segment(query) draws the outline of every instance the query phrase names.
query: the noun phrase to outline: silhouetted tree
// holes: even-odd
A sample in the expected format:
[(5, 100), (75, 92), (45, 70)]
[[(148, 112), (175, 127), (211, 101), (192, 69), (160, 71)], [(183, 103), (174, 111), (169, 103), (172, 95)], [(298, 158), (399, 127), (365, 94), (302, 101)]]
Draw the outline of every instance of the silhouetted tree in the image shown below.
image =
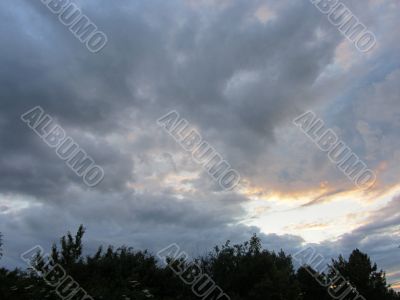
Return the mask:
[[(333, 274), (333, 268), (335, 268), (351, 285), (356, 288), (359, 293), (370, 300), (379, 300), (390, 299), (389, 290), (386, 280), (385, 273), (381, 270), (378, 271), (377, 265), (371, 261), (368, 255), (356, 249), (350, 255), (348, 260), (346, 260), (341, 256), (336, 260), (332, 260), (332, 267), (330, 275), (332, 278)], [(350, 293), (349, 296), (343, 299), (353, 299)]]
[[(169, 266), (161, 266), (155, 257), (146, 251), (136, 251), (132, 248), (125, 246), (115, 249), (111, 245), (105, 250), (101, 247), (92, 255), (83, 257), (83, 237), (86, 230), (81, 225), (74, 236), (69, 232), (61, 238), (58, 244), (53, 244), (49, 259), (39, 252), (32, 261), (34, 267), (39, 270), (45, 270), (44, 275), (33, 270), (25, 271), (0, 269), (0, 299), (25, 300), (60, 300), (57, 291), (70, 296), (67, 300), (98, 300), (102, 299), (113, 300), (142, 300), (146, 299), (163, 300), (190, 300), (199, 299), (192, 291), (170, 268), (186, 267), (185, 272), (192, 272), (195, 268), (192, 261), (168, 259)], [(255, 234), (249, 241), (242, 244), (232, 245), (229, 241), (220, 247), (216, 246), (209, 254), (195, 260), (202, 272), (208, 274), (223, 291), (233, 300), (322, 300), (333, 299), (327, 294), (327, 289), (318, 284), (317, 278), (321, 282), (329, 282), (337, 269), (367, 300), (400, 300), (399, 294), (387, 287), (384, 271), (377, 271), (377, 266), (371, 262), (368, 256), (355, 249), (347, 261), (341, 256), (333, 262), (329, 274), (319, 274), (306, 266), (294, 271), (291, 257), (282, 251), (277, 253), (262, 249), (261, 241)], [(60, 289), (46, 283), (45, 279), (51, 282), (56, 264), (60, 265), (66, 273), (65, 278), (72, 278), (79, 286), (66, 284), (66, 279)], [(204, 300), (222, 300), (217, 296), (210, 293)], [(82, 288), (91, 296), (86, 296), (78, 287)]]
[(234, 299), (298, 299), (299, 292), (299, 288), (295, 278), (295, 274), (291, 258), (282, 251), (277, 254), (266, 250), (262, 250), (260, 239), (255, 234), (249, 241), (242, 244), (231, 246), (229, 241), (220, 248), (216, 247), (202, 263), (204, 269), (219, 285), (222, 289)]
[[(324, 275), (319, 274), (314, 270), (310, 267), (303, 267), (298, 268), (297, 274), (297, 278), (300, 286), (301, 292), (301, 299), (314, 300), (325, 300), (330, 299), (326, 288), (320, 285), (319, 282), (324, 282)], [(318, 277), (319, 281), (317, 281), (315, 277)]]

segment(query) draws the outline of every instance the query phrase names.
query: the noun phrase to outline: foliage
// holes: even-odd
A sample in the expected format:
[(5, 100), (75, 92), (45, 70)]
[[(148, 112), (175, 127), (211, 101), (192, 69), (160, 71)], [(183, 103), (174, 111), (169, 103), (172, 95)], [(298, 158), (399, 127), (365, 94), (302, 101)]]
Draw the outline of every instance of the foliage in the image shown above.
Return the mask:
[[(220, 247), (216, 246), (209, 254), (195, 260), (203, 271), (208, 274), (232, 300), (257, 300), (261, 299), (280, 300), (319, 300), (332, 299), (324, 288), (318, 284), (314, 277), (318, 277), (321, 281), (327, 281), (333, 277), (333, 268), (336, 268), (367, 300), (399, 300), (400, 296), (387, 286), (384, 272), (377, 269), (368, 256), (356, 249), (346, 261), (341, 255), (337, 260), (333, 260), (329, 274), (318, 274), (306, 265), (295, 271), (291, 258), (281, 250), (279, 253), (271, 252), (262, 248), (260, 239), (255, 235), (247, 242), (232, 246), (229, 241)], [(115, 249), (111, 245), (104, 251), (101, 247), (92, 255), (84, 257), (82, 254), (85, 229), (81, 225), (74, 236), (70, 233), (60, 239), (59, 245), (52, 244), (51, 259), (62, 266), (68, 274), (94, 299), (105, 299), (109, 300), (120, 299), (145, 299), (184, 300), (199, 299), (191, 292), (191, 287), (184, 284), (168, 266), (161, 266), (154, 256), (146, 251), (137, 251), (125, 246)], [(49, 285), (35, 272), (0, 269), (0, 299), (23, 300), (27, 299), (40, 300), (45, 299), (52, 300), (61, 299)], [(34, 262), (40, 269), (45, 263), (45, 258), (38, 254)], [(180, 263), (189, 267), (190, 261), (175, 261), (169, 258), (171, 265)], [(79, 300), (83, 298), (75, 296), (68, 300)], [(217, 298), (207, 297), (211, 300)]]

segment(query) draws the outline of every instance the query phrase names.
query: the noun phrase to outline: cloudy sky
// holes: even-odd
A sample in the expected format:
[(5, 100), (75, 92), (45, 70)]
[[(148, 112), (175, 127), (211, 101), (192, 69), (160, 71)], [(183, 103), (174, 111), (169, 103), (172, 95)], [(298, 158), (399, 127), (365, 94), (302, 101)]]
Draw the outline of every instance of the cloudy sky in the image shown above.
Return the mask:
[[(400, 289), (400, 104), (400, 2), (396, 0), (343, 1), (376, 37), (376, 46), (366, 53), (360, 52), (310, 1), (274, 0), (79, 0), (74, 1), (108, 38), (108, 44), (99, 53), (91, 53), (40, 0), (5, 0), (0, 2), (0, 60), (1, 64), (0, 143), (0, 230), (3, 234), (5, 255), (1, 263), (7, 267), (21, 266), (19, 254), (38, 244), (46, 248), (61, 235), (83, 224), (87, 227), (86, 250), (90, 252), (102, 244), (127, 245), (156, 251), (174, 242), (194, 255), (202, 254), (213, 245), (227, 241), (242, 242), (255, 233), (261, 235), (265, 247), (292, 253), (311, 243), (327, 257), (348, 254), (354, 247), (365, 251), (386, 271), (390, 282)], [(98, 186), (89, 188), (19, 116), (36, 106), (40, 106), (104, 169), (105, 178)], [(376, 184), (368, 192), (358, 189), (291, 120), (310, 109), (377, 174)], [(176, 111), (241, 174), (240, 184), (231, 191), (224, 191), (156, 121), (171, 110)]]

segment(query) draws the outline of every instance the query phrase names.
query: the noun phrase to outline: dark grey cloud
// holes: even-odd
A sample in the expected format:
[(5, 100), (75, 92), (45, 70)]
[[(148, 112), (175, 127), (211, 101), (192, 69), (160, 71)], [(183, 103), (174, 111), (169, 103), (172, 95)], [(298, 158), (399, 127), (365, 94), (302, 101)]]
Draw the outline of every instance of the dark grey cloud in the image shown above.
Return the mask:
[[(228, 155), (238, 152), (240, 157), (231, 158), (240, 161), (243, 154), (260, 152), (272, 142), (273, 128), (293, 114), (293, 109), (312, 100), (303, 86), (311, 85), (325, 65), (331, 60), (338, 38), (326, 39), (320, 43), (316, 43), (315, 30), (317, 26), (325, 26), (319, 18), (314, 18), (319, 15), (307, 3), (289, 4), (276, 8), (279, 16), (271, 25), (264, 25), (254, 20), (248, 21), (249, 16), (261, 2), (236, 2), (215, 15), (207, 11), (193, 11), (180, 1), (146, 3), (140, 1), (129, 6), (102, 3), (102, 9), (95, 8), (89, 4), (83, 6), (85, 13), (90, 16), (109, 34), (110, 42), (99, 55), (91, 55), (50, 12), (40, 3), (17, 0), (17, 5), (23, 8), (20, 13), (14, 11), (14, 7), (5, 7), (4, 14), (11, 10), (19, 17), (11, 20), (9, 26), (13, 30), (4, 30), (2, 38), (7, 46), (2, 51), (2, 61), (14, 62), (7, 75), (9, 83), (4, 91), (4, 108), (12, 111), (3, 110), (6, 126), (21, 128), (17, 116), (31, 107), (33, 103), (41, 106), (58, 118), (63, 126), (77, 128), (81, 131), (99, 136), (112, 132), (120, 132), (124, 116), (122, 112), (128, 108), (140, 112), (140, 119), (151, 120), (173, 107), (202, 128), (210, 140), (219, 141), (221, 133), (225, 137), (223, 146)], [(255, 78), (249, 82), (240, 83), (240, 77), (247, 72), (254, 72)], [(180, 56), (184, 62), (178, 63)], [(237, 149), (229, 152), (229, 147)]]
[(92, 252), (100, 245), (128, 245), (140, 249), (148, 249), (155, 251), (175, 242), (179, 244), (193, 255), (202, 254), (218, 244), (224, 243), (228, 239), (235, 243), (247, 240), (252, 234), (257, 233), (262, 236), (265, 243), (271, 249), (279, 249), (285, 247), (294, 247), (303, 241), (300, 237), (268, 235), (261, 234), (259, 228), (236, 224), (243, 211), (240, 205), (241, 199), (236, 199), (235, 195), (219, 196), (211, 199), (200, 196), (196, 197), (196, 201), (189, 199), (178, 199), (171, 195), (137, 197), (134, 193), (103, 195), (97, 192), (93, 192), (84, 199), (76, 199), (76, 194), (72, 191), (68, 196), (70, 201), (64, 201), (65, 207), (61, 211), (59, 205), (49, 203), (23, 208), (17, 211), (5, 211), (0, 219), (0, 227), (4, 230), (5, 254), (5, 264), (11, 266), (21, 264), (18, 257), (19, 253), (39, 244), (48, 249), (52, 242), (57, 242), (58, 238), (69, 230), (75, 230), (82, 222), (87, 227), (86, 252)]
[[(109, 38), (107, 46), (99, 54), (92, 54), (74, 37), (40, 1), (7, 0), (0, 3), (0, 64), (1, 99), (0, 104), (0, 194), (0, 230), (5, 233), (6, 265), (17, 265), (17, 253), (34, 244), (47, 245), (58, 236), (84, 223), (88, 227), (89, 251), (99, 244), (115, 243), (155, 249), (175, 241), (197, 253), (225, 240), (244, 241), (254, 232), (260, 233), (268, 247), (297, 250), (304, 241), (297, 235), (262, 235), (259, 228), (241, 225), (247, 214), (242, 206), (249, 200), (240, 192), (223, 193), (207, 174), (199, 169), (171, 138), (157, 126), (156, 120), (170, 110), (176, 110), (202, 133), (203, 137), (215, 147), (243, 177), (255, 185), (289, 192), (316, 188), (323, 180), (335, 183), (335, 190), (342, 190), (346, 182), (304, 136), (293, 134), (290, 121), (306, 108), (315, 107), (331, 125), (337, 127), (347, 141), (375, 167), (384, 159), (397, 162), (400, 156), (395, 149), (398, 131), (397, 88), (398, 46), (388, 32), (398, 27), (397, 15), (389, 5), (377, 8), (372, 0), (367, 6), (348, 0), (351, 6), (379, 36), (380, 46), (371, 57), (349, 59), (354, 65), (349, 72), (340, 73), (340, 61), (347, 57), (337, 49), (345, 39), (309, 1), (227, 1), (222, 4), (215, 0), (204, 6), (201, 1), (75, 1)], [(87, 189), (79, 178), (20, 120), (20, 115), (38, 104), (53, 117), (105, 171), (105, 180), (95, 189)], [(377, 220), (334, 243), (322, 244), (327, 254), (361, 244), (387, 264), (379, 245), (389, 245), (390, 235), (383, 231), (399, 220), (394, 218), (384, 224)], [(274, 17), (264, 23), (257, 19), (255, 12), (264, 4)], [(394, 168), (381, 179), (389, 183), (396, 182)], [(382, 12), (378, 23), (371, 13), (377, 9)], [(376, 233), (367, 243), (361, 236)], [(375, 77), (369, 74), (377, 68)], [(365, 95), (359, 91), (368, 87)], [(373, 226), (382, 226), (382, 232)], [(377, 143), (384, 147), (375, 149)]]

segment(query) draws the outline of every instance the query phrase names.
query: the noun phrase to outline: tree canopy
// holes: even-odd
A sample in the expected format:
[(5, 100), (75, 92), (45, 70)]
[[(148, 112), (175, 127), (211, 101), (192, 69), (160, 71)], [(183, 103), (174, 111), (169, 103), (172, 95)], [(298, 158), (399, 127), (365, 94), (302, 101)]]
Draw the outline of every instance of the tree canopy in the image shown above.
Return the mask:
[[(32, 256), (31, 268), (27, 270), (11, 270), (0, 269), (0, 299), (25, 300), (61, 299), (59, 295), (72, 295), (67, 300), (105, 299), (109, 300), (120, 299), (162, 299), (169, 300), (186, 299), (200, 299), (192, 291), (173, 271), (171, 266), (178, 263), (191, 273), (194, 262), (233, 300), (249, 299), (253, 300), (317, 300), (332, 299), (325, 288), (317, 282), (329, 282), (333, 275), (334, 267), (348, 282), (355, 289), (367, 300), (399, 300), (400, 296), (387, 285), (385, 275), (370, 259), (368, 255), (355, 248), (347, 260), (341, 256), (332, 261), (328, 274), (319, 274), (306, 265), (295, 271), (291, 256), (281, 251), (277, 253), (262, 248), (260, 239), (255, 235), (242, 244), (232, 245), (229, 241), (221, 246), (217, 246), (206, 255), (198, 258), (194, 261), (177, 260), (172, 257), (168, 259), (170, 266), (165, 266), (147, 251), (136, 251), (132, 248), (124, 246), (117, 248), (110, 246), (105, 250), (101, 247), (93, 255), (83, 256), (83, 237), (86, 230), (81, 225), (75, 235), (68, 233), (60, 239), (58, 244), (53, 244), (49, 258), (40, 252)], [(54, 283), (56, 279), (56, 265), (60, 266), (66, 274), (64, 282), (56, 288)], [(202, 299), (229, 299), (212, 293)], [(354, 295), (350, 293), (344, 299), (354, 299)], [(37, 270), (47, 270), (47, 276)], [(81, 288), (80, 292), (75, 294), (70, 292)], [(331, 288), (336, 283), (330, 283)]]

